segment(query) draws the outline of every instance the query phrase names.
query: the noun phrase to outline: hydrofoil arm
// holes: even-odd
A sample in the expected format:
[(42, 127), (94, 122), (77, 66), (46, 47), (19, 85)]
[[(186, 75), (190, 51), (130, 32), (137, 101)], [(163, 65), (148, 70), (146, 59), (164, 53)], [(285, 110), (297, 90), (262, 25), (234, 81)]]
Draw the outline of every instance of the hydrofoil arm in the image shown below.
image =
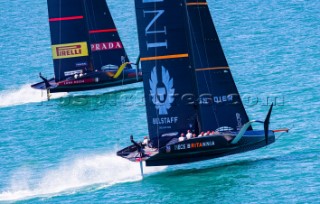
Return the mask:
[(257, 123), (264, 123), (263, 121), (253, 120), (248, 122), (241, 128), (241, 129), (237, 135), (232, 141), (231, 144), (237, 144), (239, 140), (243, 137), (244, 134), (251, 125), (251, 124), (256, 122)]

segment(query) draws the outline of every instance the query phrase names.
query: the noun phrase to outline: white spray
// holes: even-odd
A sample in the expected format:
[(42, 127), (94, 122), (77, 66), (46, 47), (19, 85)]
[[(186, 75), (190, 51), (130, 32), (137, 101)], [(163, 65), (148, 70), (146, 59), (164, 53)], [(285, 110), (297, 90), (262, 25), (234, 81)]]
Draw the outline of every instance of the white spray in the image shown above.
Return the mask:
[[(29, 84), (25, 85), (24, 85), (18, 89), (12, 90), (5, 90), (0, 92), (0, 108), (5, 107), (19, 105), (30, 103), (34, 103), (39, 102), (46, 101), (47, 99), (46, 91), (42, 91), (31, 88)], [(63, 97), (67, 95), (67, 93), (56, 93), (52, 94), (51, 99), (53, 99)]]
[[(36, 197), (51, 197), (57, 195), (74, 193), (84, 187), (93, 186), (98, 189), (107, 187), (119, 183), (137, 181), (142, 179), (140, 171), (139, 163), (134, 163), (115, 155), (115, 153), (107, 153), (109, 154), (86, 156), (77, 158), (69, 162), (63, 162), (53, 169), (46, 170), (42, 175), (37, 175), (28, 169), (22, 168), (13, 175), (12, 174), (11, 182), (5, 190), (0, 190), (0, 201), (7, 201), (28, 199)], [(145, 174), (154, 173), (165, 169), (167, 167), (145, 167)]]

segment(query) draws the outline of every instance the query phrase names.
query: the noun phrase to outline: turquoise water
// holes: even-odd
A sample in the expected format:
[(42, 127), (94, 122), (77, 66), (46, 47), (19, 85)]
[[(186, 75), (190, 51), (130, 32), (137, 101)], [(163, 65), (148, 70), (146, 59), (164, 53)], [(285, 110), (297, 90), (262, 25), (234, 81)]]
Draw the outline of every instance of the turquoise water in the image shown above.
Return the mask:
[[(272, 128), (287, 127), (291, 129), (289, 134), (277, 134), (277, 142), (267, 148), (223, 158), (190, 164), (167, 167), (146, 168), (146, 177), (142, 179), (139, 172), (139, 165), (114, 156), (116, 150), (129, 144), (129, 135), (134, 134), (136, 138), (146, 135), (147, 131), (142, 85), (138, 85), (69, 94), (63, 93), (53, 95), (53, 100), (46, 102), (44, 94), (28, 87), (32, 83), (38, 81), (38, 71), (49, 77), (53, 75), (47, 14), (46, 1), (16, 0), (7, 1), (0, 0), (0, 121), (0, 202), (39, 203), (203, 203), (318, 203), (320, 199), (320, 143), (319, 139), (320, 113), (320, 69), (319, 65), (320, 49), (320, 5), (318, 1), (298, 0), (240, 1), (222, 0), (212, 0), (208, 1), (223, 47), (246, 108), (251, 119), (264, 119), (270, 101), (276, 102), (272, 117)], [(108, 0), (108, 2), (124, 44), (132, 61), (138, 56), (138, 47), (133, 6), (133, 1)]]

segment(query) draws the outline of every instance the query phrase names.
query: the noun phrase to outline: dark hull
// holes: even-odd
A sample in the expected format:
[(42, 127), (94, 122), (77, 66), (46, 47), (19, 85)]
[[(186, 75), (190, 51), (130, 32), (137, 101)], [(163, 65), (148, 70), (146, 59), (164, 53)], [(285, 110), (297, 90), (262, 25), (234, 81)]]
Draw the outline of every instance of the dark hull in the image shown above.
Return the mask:
[[(146, 159), (146, 166), (154, 166), (171, 165), (187, 163), (206, 160), (230, 155), (245, 152), (263, 147), (267, 145), (265, 139), (264, 131), (247, 131), (246, 133), (238, 143), (234, 145), (230, 143), (235, 135), (223, 134), (198, 138), (190, 139), (182, 142), (178, 142), (173, 144), (162, 147), (157, 154)], [(134, 159), (130, 159), (128, 153), (127, 156), (125, 151), (122, 150), (118, 152), (118, 156), (121, 156), (130, 160), (134, 162)], [(269, 130), (269, 136), (268, 145), (275, 141), (275, 136), (273, 132)], [(131, 146), (131, 152), (135, 148)], [(123, 150), (130, 150), (129, 146), (128, 148)]]
[[(59, 82), (55, 82), (53, 78), (48, 81), (50, 85), (49, 89), (50, 93), (65, 92), (71, 92), (84, 91), (98, 89), (123, 85), (130, 84), (142, 81), (142, 77), (141, 73), (136, 77), (136, 72), (133, 68), (132, 70), (127, 70), (123, 71), (123, 75), (120, 75), (117, 79), (107, 76), (106, 72), (93, 73), (86, 76), (82, 78), (76, 78), (78, 79), (71, 78), (67, 80)], [(46, 85), (45, 87), (45, 82), (41, 82), (31, 85), (32, 88), (43, 90), (47, 90)]]

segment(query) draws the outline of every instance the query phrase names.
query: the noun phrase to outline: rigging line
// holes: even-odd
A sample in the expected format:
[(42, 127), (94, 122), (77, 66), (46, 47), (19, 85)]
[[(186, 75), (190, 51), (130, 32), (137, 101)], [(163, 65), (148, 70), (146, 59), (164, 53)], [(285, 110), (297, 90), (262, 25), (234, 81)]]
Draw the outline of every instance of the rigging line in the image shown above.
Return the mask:
[[(197, 43), (193, 43), (194, 39), (196, 39), (194, 34), (193, 32), (192, 23), (189, 12), (188, 7), (190, 4), (185, 1), (187, 0), (184, 0), (185, 5), (186, 19), (188, 27), (188, 30), (185, 32), (188, 33), (187, 40), (188, 38), (190, 39), (189, 44), (190, 44), (190, 48), (188, 47), (190, 54), (191, 52), (193, 63), (192, 61), (194, 72), (195, 90), (194, 90), (197, 95), (197, 101), (199, 101), (200, 97), (200, 91), (197, 85), (198, 85), (198, 81), (202, 79), (196, 76), (200, 74), (197, 74), (196, 71), (194, 62), (196, 61), (196, 52), (199, 56), (198, 57), (201, 61), (201, 58), (198, 46), (197, 47)], [(200, 107), (197, 107), (196, 110), (196, 117), (198, 125), (198, 129), (202, 131), (201, 119), (200, 114), (201, 114)]]
[(94, 8), (93, 3), (91, 5), (91, 9), (93, 14), (92, 18), (93, 16), (93, 23), (92, 21), (94, 28), (97, 28), (96, 22), (97, 22)]
[[(191, 30), (192, 30), (190, 20), (189, 14), (187, 6), (186, 0), (184, 0), (185, 6), (186, 18), (188, 19), (186, 19), (189, 31), (189, 35), (187, 35), (187, 39), (190, 38), (190, 42), (192, 57), (195, 62), (195, 58), (194, 60), (195, 57), (193, 53), (194, 48), (193, 47), (192, 39), (193, 39), (191, 35), (192, 35)], [(187, 31), (186, 34), (188, 31), (187, 29)]]
[[(195, 56), (193, 52), (194, 48), (192, 41), (192, 34), (191, 30), (192, 30), (191, 26), (189, 13), (188, 10), (188, 3), (184, 0), (185, 9), (186, 17), (186, 22), (188, 27), (186, 31), (185, 30), (186, 39), (190, 39), (189, 45), (190, 43), (190, 48), (187, 45), (187, 48), (192, 57), (193, 61), (195, 61)], [(199, 90), (197, 86), (198, 82), (198, 78), (196, 76), (194, 63), (192, 62), (190, 58), (189, 59), (189, 63), (193, 64), (194, 73), (193, 78), (195, 84), (194, 93), (197, 94), (197, 98), (199, 98)], [(200, 112), (198, 107), (195, 112), (196, 112), (197, 117), (199, 117)], [(201, 128), (201, 124), (200, 127), (198, 128)], [(198, 121), (200, 121), (199, 119)], [(191, 51), (190, 49), (191, 48)]]
[[(194, 44), (196, 48), (197, 49), (194, 49), (192, 41), (196, 39), (195, 35), (193, 31), (195, 29), (192, 29), (192, 23), (190, 19), (189, 11), (188, 7), (191, 6), (193, 6), (193, 4), (187, 3), (185, 2), (187, 10), (186, 8), (186, 10), (188, 21), (189, 28), (190, 34), (191, 35), (190, 38), (192, 45), (192, 51), (197, 50), (198, 55), (202, 65), (202, 60), (200, 52), (196, 42)], [(194, 52), (191, 53), (195, 54)]]
[[(199, 21), (201, 29), (201, 33), (203, 42), (203, 45), (205, 45), (204, 31), (204, 27), (202, 21), (201, 15), (200, 6), (204, 6), (203, 5), (207, 6), (207, 4), (200, 4), (201, 2), (196, 1), (198, 2), (194, 4), (197, 5), (197, 9), (200, 21)], [(203, 72), (202, 75), (207, 88), (207, 90), (210, 94), (212, 93), (210, 90), (209, 84), (207, 78), (208, 73)], [(216, 109), (213, 105), (211, 108), (215, 118), (216, 123), (218, 127), (220, 126), (217, 115), (216, 110)], [(209, 63), (207, 50), (206, 48), (208, 47), (204, 46), (203, 47), (205, 54), (207, 65), (208, 67)], [(200, 53), (199, 48), (196, 43), (195, 44), (197, 48), (198, 55), (200, 56)], [(210, 80), (213, 80), (211, 74), (209, 74)], [(189, 14), (187, 9), (188, 17), (189, 21), (190, 19)], [(202, 58), (200, 57), (201, 64), (203, 64)], [(192, 35), (194, 36), (195, 35), (192, 31)], [(193, 6), (193, 4), (189, 5), (192, 6)], [(191, 29), (190, 27), (190, 31), (191, 33)], [(207, 9), (209, 9), (208, 6)], [(211, 17), (210, 15), (209, 17)], [(205, 65), (204, 67), (206, 67)], [(195, 37), (194, 38), (195, 40)]]
[(83, 5), (83, 15), (85, 16), (84, 23), (84, 24), (86, 28), (85, 32), (87, 32), (86, 35), (87, 41), (86, 39), (88, 46), (88, 54), (89, 54), (87, 58), (88, 63), (90, 67), (94, 70), (95, 70), (95, 68), (94, 64), (93, 57), (91, 49), (90, 38), (90, 34), (88, 33), (90, 29), (90, 19), (88, 14), (86, 0), (83, 0), (82, 7)]
[[(194, 73), (195, 87), (195, 93), (197, 94), (197, 98), (199, 98), (199, 90), (197, 84), (198, 84), (198, 80), (197, 75), (195, 72), (196, 68), (195, 70), (194, 60), (195, 62), (194, 46), (193, 41), (192, 43), (194, 37), (193, 34), (192, 29), (193, 31), (192, 26), (188, 9), (188, 3), (184, 0), (185, 8), (187, 26), (188, 26), (186, 33), (188, 33), (186, 39), (190, 39), (189, 43), (190, 45), (190, 49), (188, 46), (188, 49), (191, 54), (193, 62), (191, 62), (193, 65)], [(198, 107), (195, 112), (196, 112), (197, 118), (201, 118), (199, 116), (200, 114), (199, 107)], [(201, 120), (198, 120), (198, 123), (200, 123), (199, 128), (202, 129), (201, 124)], [(191, 60), (190, 58), (189, 62)]]
[[(62, 23), (60, 20), (59, 25), (59, 42), (61, 45), (62, 39)], [(62, 60), (64, 59), (60, 59), (59, 62), (58, 73), (56, 74), (60, 74), (58, 76), (59, 80), (61, 79), (61, 75), (60, 72), (61, 74)], [(59, 16), (62, 17), (62, 6), (61, 1), (63, 0), (60, 0), (59, 3), (60, 8), (59, 9)]]
[[(207, 50), (207, 46), (204, 45), (206, 45), (204, 33), (204, 28), (202, 19), (200, 10), (200, 6), (202, 6), (204, 5), (200, 5), (198, 6), (197, 7), (198, 14), (200, 21), (199, 21), (201, 32), (202, 38), (202, 42), (204, 46), (203, 47), (205, 55), (205, 59), (207, 64), (208, 65), (204, 67), (210, 66), (209, 65), (209, 62)], [(205, 80), (207, 88), (207, 90), (210, 94), (211, 93), (209, 85), (205, 73), (203, 73)], [(210, 74), (209, 73), (210, 80), (212, 80), (212, 78)]]
[[(200, 20), (199, 20), (201, 32), (202, 38), (203, 47), (205, 55), (205, 59), (208, 67), (209, 65), (209, 57), (205, 40), (205, 36), (204, 34), (205, 29), (203, 24), (203, 20), (201, 15), (200, 6), (206, 6), (206, 8), (205, 8), (209, 14), (208, 14), (207, 18), (212, 18), (210, 14), (209, 8), (207, 4), (207, 2), (200, 4), (197, 7), (198, 15)], [(208, 76), (210, 81), (213, 81), (212, 75), (210, 74), (211, 70), (210, 72), (209, 70), (209, 74), (205, 75), (207, 74), (204, 72), (203, 73), (205, 84), (206, 82), (207, 91), (211, 94), (213, 93), (210, 88), (209, 84), (208, 83), (207, 76)], [(220, 127), (220, 126), (216, 110), (218, 108), (216, 108), (217, 106), (212, 105), (211, 109), (214, 115), (217, 126)], [(210, 24), (209, 26), (211, 26)]]
[[(204, 28), (201, 14), (200, 7), (201, 6), (205, 5), (204, 4), (200, 4), (201, 5), (197, 6), (197, 9), (200, 21), (200, 25), (201, 31), (203, 44), (206, 45), (204, 33), (204, 29), (202, 28)], [(209, 62), (208, 57), (207, 48), (208, 47), (204, 46), (204, 49), (206, 58), (205, 58), (207, 61), (207, 66), (209, 66)], [(209, 15), (208, 17), (210, 18), (211, 16)], [(207, 8), (208, 10), (208, 7)]]
[[(189, 28), (191, 36), (192, 34), (191, 40), (192, 47), (193, 45), (192, 41), (196, 39), (195, 34), (193, 31), (195, 29), (192, 29), (192, 23), (190, 23), (190, 20), (189, 11), (187, 8), (187, 13)], [(196, 48), (195, 50), (193, 46), (191, 51), (196, 50), (199, 57), (200, 62), (202, 66), (203, 67), (207, 67), (202, 65), (204, 64), (203, 63), (200, 50), (199, 47), (196, 42), (194, 43)], [(197, 8), (200, 21), (200, 27), (202, 28), (201, 31), (202, 35), (203, 45), (205, 45), (203, 27), (202, 20), (201, 18), (199, 6), (197, 6)], [(201, 74), (203, 75), (204, 81), (205, 81), (208, 92), (210, 92), (210, 88), (208, 82), (206, 78), (206, 73)], [(209, 65), (208, 57), (206, 49), (206, 46), (203, 46), (205, 50), (205, 58), (207, 62), (207, 66)], [(193, 4), (189, 4), (189, 6), (194, 6)], [(198, 5), (199, 2), (197, 2), (196, 5)], [(186, 4), (187, 6), (188, 8), (188, 4)], [(192, 52), (193, 54), (195, 53), (193, 52)]]
[[(92, 23), (91, 21), (92, 25), (92, 28), (97, 29), (97, 25), (96, 21), (97, 23), (94, 7), (92, 2), (91, 4), (91, 8), (90, 6), (91, 10), (92, 14), (93, 14), (91, 18), (92, 18)], [(99, 53), (95, 53), (99, 56), (100, 64), (100, 69), (102, 65), (103, 67), (102, 60), (102, 52), (97, 52)], [(95, 35), (93, 35), (94, 39), (94, 42), (97, 42), (97, 36)]]
[[(85, 23), (85, 24), (87, 28), (87, 32), (88, 32), (89, 32), (90, 28), (90, 19), (88, 14), (86, 0), (83, 0), (83, 8), (84, 16), (86, 16), (85, 21), (84, 19)], [(87, 33), (87, 39), (88, 49), (88, 53), (91, 53), (87, 60), (90, 62), (87, 62), (92, 64), (92, 68), (95, 69), (94, 65), (93, 58), (91, 50), (90, 38), (90, 34), (88, 33)], [(90, 48), (90, 52), (89, 50)]]
[[(206, 48), (205, 43), (204, 28), (202, 21), (201, 15), (200, 6), (207, 6), (207, 3), (205, 2), (200, 2), (196, 1), (198, 2), (187, 3), (188, 6), (197, 6), (198, 15), (200, 20), (199, 23), (201, 28), (201, 32), (203, 44), (204, 45), (203, 48), (205, 53), (205, 57), (207, 65), (208, 66), (203, 66), (202, 56), (201, 58), (200, 53), (198, 46), (197, 49), (199, 57), (200, 60), (203, 67), (205, 67), (209, 66), (209, 62), (208, 58), (207, 47)], [(207, 74), (203, 73), (204, 78), (206, 83), (207, 89), (210, 93), (210, 88), (208, 84), (208, 82), (206, 78), (206, 75)], [(195, 44), (197, 45), (196, 42)]]
[(195, 39), (195, 35), (193, 31), (194, 29), (192, 27), (192, 23), (190, 19), (189, 11), (187, 6), (186, 5), (187, 20), (189, 29), (190, 37), (191, 48), (191, 52), (193, 56), (193, 60), (195, 61), (195, 52), (194, 52), (196, 49), (199, 58), (201, 62), (202, 65), (201, 53), (200, 55), (199, 46), (198, 48), (197, 43), (193, 43), (193, 42), (196, 38)]
[[(103, 2), (105, 3), (104, 6), (105, 4), (104, 10), (105, 8), (104, 13), (104, 18), (106, 19), (103, 19), (103, 21), (106, 20), (104, 21), (108, 22), (109, 19), (107, 18), (109, 17), (111, 18), (110, 20), (112, 21), (112, 17), (106, 1)], [(94, 21), (94, 25), (96, 29), (97, 27), (97, 21), (94, 8), (92, 3), (92, 10)], [(103, 53), (105, 52), (98, 52), (101, 65), (101, 66), (105, 65), (103, 63)], [(95, 42), (97, 42), (97, 39), (95, 39)], [(105, 58), (109, 59), (108, 57)], [(109, 15), (106, 14), (110, 13), (109, 14)], [(113, 27), (115, 27), (114, 25)]]
[[(185, 36), (185, 38), (187, 41), (187, 49), (188, 53), (189, 53), (191, 53), (192, 58), (194, 59), (194, 56), (192, 52), (193, 48), (193, 43), (191, 42), (192, 38), (191, 36), (191, 32), (187, 32), (190, 31), (191, 31), (191, 26), (189, 20), (189, 15), (187, 5), (189, 4), (184, 0), (184, 7), (186, 15), (186, 21), (188, 28), (185, 28), (184, 32)], [(193, 89), (195, 95), (196, 93), (196, 98), (200, 98), (199, 97), (199, 92), (197, 86), (197, 79), (195, 71), (195, 67), (193, 66), (192, 68), (192, 64), (193, 64), (190, 58), (189, 58), (188, 62), (189, 62), (189, 68), (192, 69), (193, 69), (193, 74), (192, 79), (194, 84)], [(198, 107), (195, 112), (198, 118), (199, 112)], [(190, 42), (188, 42), (188, 39), (190, 39)], [(189, 43), (190, 47), (188, 45)], [(188, 54), (188, 58), (189, 56), (189, 54)], [(191, 51), (190, 49), (191, 46)], [(197, 100), (199, 99), (195, 99)], [(198, 121), (200, 121), (199, 119)]]

